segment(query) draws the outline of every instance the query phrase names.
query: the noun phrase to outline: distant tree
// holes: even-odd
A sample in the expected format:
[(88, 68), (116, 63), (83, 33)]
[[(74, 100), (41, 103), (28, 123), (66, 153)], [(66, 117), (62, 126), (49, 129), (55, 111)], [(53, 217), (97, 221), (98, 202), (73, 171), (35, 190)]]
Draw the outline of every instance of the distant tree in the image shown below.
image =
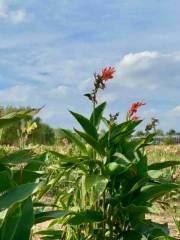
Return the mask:
[(163, 136), (164, 134), (163, 130), (162, 129), (158, 129), (157, 128), (156, 133), (158, 136)]
[[(55, 137), (54, 130), (48, 125), (42, 122), (42, 121), (38, 116), (37, 118), (33, 120), (32, 118), (30, 119), (36, 122), (37, 126), (37, 128), (33, 130), (32, 134), (29, 136), (28, 143), (41, 144), (47, 145), (51, 145), (55, 143)], [(21, 128), (22, 122), (16, 122), (18, 123), (13, 123), (13, 124), (3, 129), (3, 131), (1, 139), (1, 144), (12, 145), (18, 145), (19, 141), (19, 135), (18, 133)], [(6, 108), (0, 107), (0, 116), (2, 116), (5, 114), (11, 113), (11, 112), (15, 111), (28, 110), (32, 108), (28, 107), (22, 107), (18, 108), (12, 107), (11, 106)]]
[(56, 144), (58, 144), (62, 143), (62, 141), (65, 137), (66, 139), (66, 136), (62, 130), (63, 129), (58, 128), (56, 129), (54, 129), (55, 139)]
[(31, 142), (35, 144), (52, 145), (55, 143), (55, 134), (53, 129), (48, 125), (42, 122), (42, 121), (39, 117), (34, 120), (36, 122), (37, 126), (37, 127), (32, 133), (29, 138), (29, 142)]
[[(12, 145), (16, 145), (18, 141), (19, 136), (18, 135), (18, 129), (20, 129), (21, 123), (22, 122), (16, 122), (3, 129), (3, 130), (1, 138), (1, 144), (3, 144), (8, 145), (6, 144)], [(6, 107), (5, 108), (1, 106), (0, 109), (0, 115), (1, 117), (6, 114), (8, 114), (15, 111), (29, 110), (31, 108), (29, 107), (22, 107), (18, 108), (10, 106)]]
[(167, 133), (167, 135), (173, 136), (171, 135), (176, 135), (176, 131), (174, 129), (170, 129)]

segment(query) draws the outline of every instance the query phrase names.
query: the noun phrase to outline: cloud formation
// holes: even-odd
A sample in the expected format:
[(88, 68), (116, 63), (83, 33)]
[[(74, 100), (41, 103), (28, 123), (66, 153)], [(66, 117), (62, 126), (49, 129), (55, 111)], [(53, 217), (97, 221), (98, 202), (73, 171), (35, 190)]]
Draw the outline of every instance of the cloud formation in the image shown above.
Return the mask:
[(5, 2), (5, 0), (0, 2), (0, 19), (3, 19), (9, 22), (14, 24), (18, 24), (26, 21), (27, 14), (26, 10), (22, 8), (18, 9), (12, 10), (10, 8), (11, 1), (7, 0)]
[(93, 73), (100, 71), (102, 67), (115, 66), (117, 70), (116, 76), (113, 80), (108, 82), (105, 91), (99, 92), (99, 100), (109, 100), (109, 112), (120, 112), (120, 118), (124, 119), (127, 110), (132, 102), (144, 99), (148, 104), (140, 110), (139, 115), (148, 120), (152, 116), (160, 118), (160, 125), (165, 129), (170, 127), (179, 128), (177, 110), (180, 100), (179, 90), (180, 86), (180, 51), (179, 47), (180, 35), (177, 23), (180, 19), (179, 13), (177, 10), (180, 5), (179, 1), (175, 0), (176, 6), (169, 3), (163, 4), (154, 0), (145, 4), (140, 1), (123, 1), (111, 2), (104, 0), (97, 1), (93, 0), (86, 3), (82, 0), (70, 3), (64, 0), (60, 1), (55, 0), (52, 5), (52, 0), (47, 0), (45, 6), (44, 1), (27, 0), (8, 0), (0, 2), (0, 20), (1, 24), (0, 39), (0, 103), (4, 105), (28, 105), (40, 107), (46, 105), (40, 114), (44, 120), (54, 126), (70, 127), (74, 123), (67, 110), (81, 111), (88, 116), (90, 104), (82, 95), (92, 89)]

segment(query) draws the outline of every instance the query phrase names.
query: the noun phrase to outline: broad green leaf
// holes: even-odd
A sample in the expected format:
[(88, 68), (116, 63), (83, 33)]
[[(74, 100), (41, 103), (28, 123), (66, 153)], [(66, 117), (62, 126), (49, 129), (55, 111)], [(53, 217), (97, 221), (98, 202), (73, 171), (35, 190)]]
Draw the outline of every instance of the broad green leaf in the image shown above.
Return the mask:
[(154, 184), (144, 187), (137, 197), (138, 198), (135, 198), (133, 202), (138, 205), (143, 203), (147, 201), (151, 201), (163, 195), (164, 194), (176, 189), (180, 187), (178, 184), (172, 183), (162, 183), (160, 184)]
[(32, 150), (21, 150), (14, 152), (6, 155), (6, 156), (0, 158), (0, 162), (6, 164), (17, 164), (19, 163), (31, 161), (34, 156), (34, 152), (33, 154)]
[(135, 183), (127, 194), (127, 195), (130, 194), (138, 189), (139, 189), (147, 183), (150, 179), (149, 177), (144, 177), (142, 178)]
[(19, 223), (22, 215), (21, 211), (20, 204), (15, 204), (15, 205), (8, 209), (8, 211), (3, 222), (3, 224), (0, 230), (0, 239), (3, 240), (14, 240), (14, 237)]
[(95, 211), (91, 210), (85, 210), (87, 211), (83, 211), (75, 213), (73, 215), (68, 221), (69, 224), (74, 225), (79, 225), (85, 223), (97, 222), (101, 222), (103, 219), (103, 214), (100, 212)]
[(96, 129), (93, 125), (90, 120), (79, 114), (71, 111), (70, 112), (76, 119), (80, 124), (82, 128), (83, 128), (87, 135), (88, 135), (97, 140), (98, 138), (97, 130)]
[(89, 191), (93, 186), (93, 190), (95, 195), (95, 200), (98, 200), (99, 198), (102, 194), (106, 188), (108, 181), (108, 179), (103, 176), (97, 175), (92, 175), (90, 176), (86, 176), (85, 181), (85, 187), (87, 192), (89, 192)]
[(16, 122), (20, 121), (22, 119), (28, 119), (33, 118), (31, 117), (38, 113), (40, 109), (31, 109), (29, 110), (25, 110), (13, 112), (5, 115), (0, 118), (0, 128), (2, 128)]
[(35, 180), (41, 178), (46, 173), (43, 171), (31, 171), (24, 169), (23, 170), (19, 170), (14, 172), (13, 180), (14, 178), (14, 180), (18, 185), (32, 182), (33, 182), (37, 181)]
[(139, 206), (132, 204), (128, 205), (130, 206), (125, 207), (119, 206), (119, 209), (123, 212), (127, 214), (127, 213), (130, 214), (135, 215), (133, 214), (144, 213), (149, 213), (150, 211), (147, 206)]
[(41, 235), (41, 238), (45, 240), (49, 240), (52, 239), (57, 240), (61, 239), (62, 235), (63, 232), (60, 230), (49, 229), (47, 230), (39, 231), (34, 234)]
[(85, 133), (79, 131), (75, 129), (75, 130), (79, 135), (81, 137), (90, 145), (101, 155), (105, 155), (105, 152), (103, 148), (97, 140), (89, 135), (88, 135)]
[(142, 121), (140, 120), (138, 121), (127, 121), (120, 124), (114, 127), (111, 131), (112, 131), (111, 134), (111, 141), (115, 141), (113, 140), (120, 135), (126, 135), (126, 138), (129, 134), (130, 136), (134, 131), (135, 127), (141, 123)]
[(110, 162), (112, 163), (108, 163), (105, 167), (105, 170), (106, 174), (111, 175), (119, 175), (124, 173), (130, 169), (132, 165), (133, 164), (129, 164), (125, 166), (116, 162)]
[(97, 129), (99, 126), (100, 122), (102, 118), (103, 112), (106, 106), (106, 102), (103, 102), (103, 103), (96, 107), (91, 115), (90, 120), (93, 125), (94, 122), (94, 125)]
[(168, 167), (172, 167), (180, 164), (180, 161), (166, 161), (164, 162), (160, 162), (154, 163), (148, 166), (148, 169), (151, 170), (160, 170)]
[(32, 228), (34, 223), (33, 208), (32, 201), (31, 197), (30, 197), (23, 202), (22, 201), (20, 208), (21, 206), (21, 217), (18, 223), (15, 234), (13, 240), (20, 240), (18, 239), (29, 240), (30, 238), (31, 232), (31, 228)]
[(82, 152), (87, 153), (86, 147), (85, 145), (81, 140), (76, 134), (71, 132), (71, 131), (66, 129), (62, 129), (62, 130), (68, 139), (69, 139), (76, 145), (77, 145)]
[(121, 234), (119, 239), (122, 240), (142, 240), (143, 238), (143, 236), (139, 233), (133, 230), (129, 230), (129, 231), (124, 232)]
[(8, 167), (1, 165), (0, 166), (0, 192), (2, 192), (10, 188), (11, 186), (12, 188), (12, 178), (13, 176), (11, 171)]
[(162, 171), (154, 170), (150, 170), (147, 172), (150, 177), (154, 179), (156, 179), (160, 177), (161, 175), (162, 177), (163, 172)]
[(34, 183), (27, 183), (13, 188), (8, 191), (4, 194), (0, 196), (0, 211), (4, 210), (5, 209), (10, 207), (16, 203), (18, 203), (24, 201), (26, 199), (37, 190), (37, 188), (38, 184)]
[(35, 214), (35, 224), (43, 222), (54, 219), (63, 217), (68, 215), (69, 214), (71, 213), (68, 211), (60, 210), (56, 210), (58, 211), (52, 211), (42, 212)]
[(149, 134), (149, 135), (145, 137), (141, 140), (140, 141), (136, 148), (136, 150), (142, 147), (144, 147), (152, 143), (153, 141), (154, 136), (156, 136), (156, 133), (153, 133)]

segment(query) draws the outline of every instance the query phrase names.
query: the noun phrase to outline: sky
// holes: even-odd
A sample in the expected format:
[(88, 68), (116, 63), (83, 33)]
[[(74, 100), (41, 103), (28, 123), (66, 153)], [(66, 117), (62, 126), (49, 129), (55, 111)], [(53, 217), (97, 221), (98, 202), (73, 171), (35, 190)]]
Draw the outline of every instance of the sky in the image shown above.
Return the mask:
[(180, 132), (180, 25), (180, 0), (153, 0), (149, 1), (141, 0), (32, 0), (0, 0), (0, 105), (7, 106), (25, 106), (40, 107), (45, 105), (40, 114), (43, 121), (54, 127), (72, 128), (76, 124), (68, 110), (76, 111), (88, 116), (91, 111), (91, 103), (82, 95), (91, 91), (93, 80), (93, 73), (101, 72), (102, 67), (114, 66), (116, 70), (115, 78), (108, 82), (105, 90), (100, 92), (98, 98), (99, 102), (108, 101), (108, 106), (105, 114), (120, 112), (119, 120), (123, 121), (132, 102), (143, 100), (147, 103), (138, 113), (144, 121), (142, 128), (153, 116), (160, 119), (159, 128), (166, 130), (173, 128)]

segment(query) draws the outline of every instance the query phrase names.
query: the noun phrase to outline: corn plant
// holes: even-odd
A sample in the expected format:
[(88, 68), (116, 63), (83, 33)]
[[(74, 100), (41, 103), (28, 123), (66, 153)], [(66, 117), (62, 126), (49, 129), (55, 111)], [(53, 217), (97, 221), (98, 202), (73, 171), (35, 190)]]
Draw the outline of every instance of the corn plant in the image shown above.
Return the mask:
[[(136, 113), (139, 107), (145, 105), (144, 101), (133, 103), (124, 122), (118, 123), (118, 114), (110, 114), (110, 118), (104, 117), (103, 113), (106, 107), (106, 101), (98, 105), (98, 91), (105, 88), (107, 81), (113, 78), (114, 68), (104, 68), (101, 73), (94, 75), (94, 86), (92, 92), (85, 94), (92, 103), (92, 115), (88, 118), (76, 112), (70, 112), (80, 125), (82, 130), (75, 129), (72, 131), (68, 129), (62, 129), (67, 139), (71, 141), (78, 150), (69, 154), (63, 154), (56, 152), (50, 151), (50, 155), (55, 158), (54, 173), (49, 179), (54, 186), (58, 187), (57, 195), (55, 201), (61, 210), (63, 209), (67, 212), (63, 217), (55, 220), (50, 224), (60, 224), (59, 236), (56, 231), (51, 229), (39, 232), (46, 239), (88, 240), (89, 239), (97, 240), (108, 239), (114, 240), (159, 239), (173, 239), (168, 236), (169, 232), (166, 224), (163, 225), (146, 219), (144, 214), (152, 212), (151, 208), (154, 202), (165, 194), (180, 187), (170, 180), (166, 181), (162, 178), (158, 180), (157, 176), (162, 169), (179, 164), (179, 161), (154, 162), (153, 164), (148, 164), (146, 153), (146, 146), (152, 143), (154, 134), (147, 134), (143, 139), (137, 140), (132, 140), (132, 135), (136, 128), (142, 121), (137, 117)], [(104, 122), (106, 127), (102, 135), (101, 127)], [(51, 184), (45, 191), (53, 186)]]

